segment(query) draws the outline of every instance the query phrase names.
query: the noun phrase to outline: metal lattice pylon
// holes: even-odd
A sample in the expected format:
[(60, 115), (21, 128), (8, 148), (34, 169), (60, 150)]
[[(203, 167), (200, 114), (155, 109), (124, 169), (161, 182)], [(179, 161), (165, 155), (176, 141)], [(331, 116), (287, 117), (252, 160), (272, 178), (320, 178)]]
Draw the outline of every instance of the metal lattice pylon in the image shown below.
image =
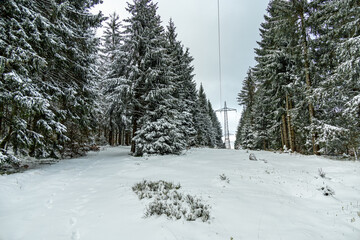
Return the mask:
[(229, 132), (228, 120), (228, 116), (227, 112), (232, 111), (236, 111), (236, 109), (230, 108), (228, 108), (225, 100), (224, 104), (224, 108), (222, 108), (215, 111), (218, 112), (224, 112), (224, 141), (226, 149), (231, 149), (230, 139)]
[[(217, 1), (218, 19), (218, 46), (219, 74), (220, 90), (220, 105), (221, 107), (222, 97), (222, 81), (221, 62), (221, 38), (220, 19), (220, 2), (219, 0)], [(224, 108), (222, 108), (218, 110), (215, 111), (218, 112), (224, 112), (224, 138), (225, 146), (227, 149), (231, 149), (229, 131), (228, 120), (228, 116), (227, 112), (230, 111), (236, 111), (236, 109), (228, 108), (227, 109), (226, 102), (225, 100), (224, 104)]]

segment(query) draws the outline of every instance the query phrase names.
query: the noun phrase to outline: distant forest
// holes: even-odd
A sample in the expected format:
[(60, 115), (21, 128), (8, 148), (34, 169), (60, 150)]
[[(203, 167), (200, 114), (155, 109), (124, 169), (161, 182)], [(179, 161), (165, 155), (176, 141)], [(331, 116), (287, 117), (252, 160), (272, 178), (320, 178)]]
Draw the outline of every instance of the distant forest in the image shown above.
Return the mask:
[(312, 1), (300, 0), (271, 0), (268, 6), (266, 15), (260, 29), (261, 38), (255, 51), (256, 55), (256, 65), (250, 68), (243, 82), (242, 89), (238, 96), (239, 104), (243, 106), (243, 111), (238, 127), (235, 144), (236, 148), (263, 149), (280, 149), (307, 154), (320, 154), (335, 155), (344, 154), (358, 156), (360, 143), (360, 0), (316, 0)]

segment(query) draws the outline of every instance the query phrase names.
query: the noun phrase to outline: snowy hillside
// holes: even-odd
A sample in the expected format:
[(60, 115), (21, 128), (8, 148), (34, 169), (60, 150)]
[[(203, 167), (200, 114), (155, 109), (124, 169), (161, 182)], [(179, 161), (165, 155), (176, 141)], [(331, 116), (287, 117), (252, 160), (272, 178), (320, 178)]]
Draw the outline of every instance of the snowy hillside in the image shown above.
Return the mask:
[[(47, 166), (17, 174), (0, 176), (0, 239), (8, 240), (23, 239), (37, 240), (48, 239), (54, 240), (143, 239), (151, 240), (172, 239), (226, 239), (292, 239), (328, 239), (360, 239), (360, 163), (330, 160), (320, 157), (283, 154), (267, 152), (253, 152), (259, 161), (249, 161), (249, 154), (244, 151), (226, 150), (194, 149), (181, 156), (160, 156), (135, 158), (128, 155), (129, 148), (110, 148), (97, 153), (91, 153), (87, 157), (62, 161), (55, 165)], [(143, 217), (149, 200), (139, 199), (131, 187), (143, 180), (162, 180), (181, 184), (181, 192), (201, 198), (203, 203), (210, 206), (210, 220), (206, 222), (168, 219), (164, 216)], [(325, 174), (324, 178), (319, 176), (319, 167)], [(328, 188), (328, 196), (323, 195)]]

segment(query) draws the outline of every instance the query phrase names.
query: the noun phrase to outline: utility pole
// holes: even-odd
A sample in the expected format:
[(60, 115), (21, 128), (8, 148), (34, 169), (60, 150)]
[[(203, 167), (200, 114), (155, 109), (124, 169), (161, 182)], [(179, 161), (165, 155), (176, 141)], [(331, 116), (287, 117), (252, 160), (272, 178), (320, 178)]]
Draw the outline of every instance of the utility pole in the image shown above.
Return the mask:
[(232, 111), (236, 111), (236, 109), (231, 108), (227, 108), (226, 101), (224, 103), (224, 108), (219, 109), (214, 112), (224, 112), (224, 136), (225, 148), (227, 149), (231, 149), (230, 139), (229, 134), (228, 117), (228, 116), (227, 112)]

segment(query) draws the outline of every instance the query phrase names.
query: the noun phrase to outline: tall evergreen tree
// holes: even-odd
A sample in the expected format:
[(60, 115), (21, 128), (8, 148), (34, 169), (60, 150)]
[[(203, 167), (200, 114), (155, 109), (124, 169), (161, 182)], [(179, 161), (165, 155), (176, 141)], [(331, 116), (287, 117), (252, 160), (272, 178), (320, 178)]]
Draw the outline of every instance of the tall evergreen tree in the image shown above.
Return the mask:
[(170, 19), (169, 23), (167, 27), (166, 35), (167, 43), (167, 52), (169, 56), (169, 65), (170, 71), (172, 75), (172, 81), (174, 85), (172, 96), (178, 99), (177, 108), (180, 114), (181, 119), (178, 119), (181, 121), (180, 128), (182, 132), (186, 139), (187, 148), (194, 144), (196, 133), (195, 129), (192, 115), (196, 104), (196, 85), (193, 79), (193, 67), (190, 65), (193, 59), (189, 54), (188, 50), (184, 50), (184, 48), (181, 44), (177, 39), (176, 29), (173, 21)]
[(103, 107), (106, 119), (103, 124), (104, 132), (107, 136), (110, 145), (125, 144), (130, 134), (128, 130), (130, 124), (128, 104), (131, 100), (130, 87), (130, 83), (124, 76), (126, 71), (127, 61), (127, 57), (123, 42), (123, 37), (121, 33), (121, 24), (118, 14), (114, 13), (110, 15), (109, 19), (106, 23), (103, 38), (103, 45), (101, 50), (102, 54), (101, 69), (103, 73), (103, 78), (100, 87), (102, 91), (102, 97)]
[(328, 154), (337, 154), (350, 151), (357, 153), (359, 146), (359, 88), (359, 59), (360, 53), (358, 49), (359, 39), (359, 28), (356, 27), (359, 23), (360, 6), (358, 1), (318, 0), (312, 2), (311, 16), (312, 24), (312, 32), (315, 37), (316, 50), (314, 58), (318, 67), (316, 73), (316, 77), (320, 83), (316, 90), (316, 95), (320, 100), (320, 105), (324, 120), (319, 132), (320, 134), (319, 143), (320, 141), (321, 152)]
[(253, 149), (257, 146), (255, 146), (254, 117), (255, 113), (253, 110), (255, 99), (255, 79), (250, 68), (247, 73), (247, 77), (244, 79), (241, 92), (238, 95), (238, 100), (239, 104), (243, 106), (243, 110), (241, 115), (241, 119), (239, 122), (238, 131), (237, 129), (235, 147), (238, 148), (240, 147), (245, 148)]
[(179, 128), (183, 116), (178, 110), (177, 105), (179, 101), (172, 94), (175, 87), (174, 74), (170, 66), (170, 58), (166, 50), (167, 43), (166, 39), (160, 18), (157, 14), (157, 5), (149, 0), (135, 0), (133, 4), (129, 4), (127, 9), (131, 15), (125, 22), (128, 24), (125, 27), (126, 38), (125, 39), (125, 46), (128, 56), (128, 68), (125, 76), (131, 82), (132, 100), (132, 123), (133, 139), (131, 151), (139, 156), (145, 153), (156, 153), (161, 154), (178, 153), (186, 147), (186, 141)]
[(201, 83), (199, 90), (197, 102), (197, 107), (198, 107), (195, 121), (197, 133), (197, 137), (196, 142), (198, 146), (203, 146), (214, 147), (215, 145), (215, 140), (212, 123), (211, 118), (209, 114), (208, 101), (203, 87)]
[(211, 119), (214, 142), (215, 147), (218, 148), (225, 148), (224, 142), (222, 140), (222, 130), (221, 125), (214, 110), (213, 109), (211, 102), (208, 99), (208, 108), (210, 119)]

